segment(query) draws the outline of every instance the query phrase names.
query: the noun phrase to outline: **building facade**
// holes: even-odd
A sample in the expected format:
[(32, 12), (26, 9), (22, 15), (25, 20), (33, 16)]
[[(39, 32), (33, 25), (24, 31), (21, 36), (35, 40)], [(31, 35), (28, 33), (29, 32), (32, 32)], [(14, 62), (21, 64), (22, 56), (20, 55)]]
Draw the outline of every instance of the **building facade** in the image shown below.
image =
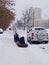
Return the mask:
[(41, 24), (41, 8), (34, 8), (33, 13), (33, 18), (34, 26), (37, 27)]
[(38, 27), (41, 23), (41, 8), (33, 8), (32, 13), (31, 11), (32, 16), (31, 14), (32, 18), (28, 24), (30, 28), (31, 26), (34, 27)]
[(42, 19), (41, 22), (40, 26), (42, 27), (49, 28), (49, 19)]

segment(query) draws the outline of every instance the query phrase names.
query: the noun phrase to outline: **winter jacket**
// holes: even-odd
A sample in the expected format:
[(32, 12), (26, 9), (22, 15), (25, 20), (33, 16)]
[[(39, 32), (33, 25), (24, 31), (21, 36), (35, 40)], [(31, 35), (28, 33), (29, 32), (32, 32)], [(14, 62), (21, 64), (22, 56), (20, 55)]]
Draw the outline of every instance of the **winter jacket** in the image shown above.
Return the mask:
[(19, 35), (16, 33), (14, 36), (14, 40), (15, 42), (19, 41)]

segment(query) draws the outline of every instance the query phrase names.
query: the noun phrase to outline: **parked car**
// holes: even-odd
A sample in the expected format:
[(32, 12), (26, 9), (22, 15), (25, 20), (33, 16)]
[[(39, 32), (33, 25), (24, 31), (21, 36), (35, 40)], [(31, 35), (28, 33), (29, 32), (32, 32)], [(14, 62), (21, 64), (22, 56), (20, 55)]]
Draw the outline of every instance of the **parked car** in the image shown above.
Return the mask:
[(33, 43), (31, 42), (35, 43), (40, 42), (48, 43), (48, 34), (45, 28), (41, 27), (33, 27), (35, 28), (30, 28), (27, 32), (27, 41)]
[(1, 27), (0, 29), (0, 34), (4, 33), (3, 32), (3, 29)]

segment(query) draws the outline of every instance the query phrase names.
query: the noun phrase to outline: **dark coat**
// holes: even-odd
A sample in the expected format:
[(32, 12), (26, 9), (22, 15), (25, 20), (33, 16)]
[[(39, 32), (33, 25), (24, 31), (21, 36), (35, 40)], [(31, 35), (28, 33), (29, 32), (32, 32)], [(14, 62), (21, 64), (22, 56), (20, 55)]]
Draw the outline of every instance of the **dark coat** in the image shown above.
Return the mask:
[(19, 35), (16, 33), (14, 36), (14, 40), (15, 42), (19, 41)]
[(21, 45), (22, 44), (25, 44), (25, 40), (24, 37), (19, 38), (19, 35), (16, 33), (14, 36), (14, 40), (15, 42), (19, 41)]
[(19, 40), (20, 44), (25, 44), (25, 40), (24, 37), (21, 37)]

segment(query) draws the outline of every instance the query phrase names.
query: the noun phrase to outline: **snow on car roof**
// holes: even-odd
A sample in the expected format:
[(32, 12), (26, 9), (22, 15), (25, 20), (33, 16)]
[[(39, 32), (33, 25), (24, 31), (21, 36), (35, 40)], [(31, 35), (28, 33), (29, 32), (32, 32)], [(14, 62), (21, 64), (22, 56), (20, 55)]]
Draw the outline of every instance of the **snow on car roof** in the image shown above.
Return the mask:
[(43, 27), (33, 27), (29, 29), (41, 28), (46, 29)]

